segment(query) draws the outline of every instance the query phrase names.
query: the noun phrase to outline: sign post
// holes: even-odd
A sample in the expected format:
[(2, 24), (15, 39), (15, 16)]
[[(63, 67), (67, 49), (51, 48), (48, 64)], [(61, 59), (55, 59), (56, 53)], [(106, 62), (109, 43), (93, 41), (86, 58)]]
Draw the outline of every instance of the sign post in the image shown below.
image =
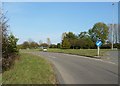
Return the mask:
[(100, 47), (102, 44), (101, 40), (99, 40), (101, 39), (97, 40), (96, 44), (98, 49), (98, 54), (97, 52), (99, 58), (100, 52)]
[(98, 48), (98, 56), (99, 58), (100, 49), (99, 45)]

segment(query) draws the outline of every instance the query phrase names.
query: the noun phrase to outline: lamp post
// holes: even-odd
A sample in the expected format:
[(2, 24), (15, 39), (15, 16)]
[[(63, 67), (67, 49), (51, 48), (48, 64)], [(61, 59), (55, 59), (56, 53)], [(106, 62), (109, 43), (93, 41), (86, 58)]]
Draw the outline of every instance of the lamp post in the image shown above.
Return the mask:
[(113, 9), (113, 15), (112, 24), (113, 22), (112, 27), (112, 45), (111, 49), (113, 50), (113, 41), (114, 43), (113, 38), (114, 40), (113, 36), (114, 24), (114, 3), (112, 3)]

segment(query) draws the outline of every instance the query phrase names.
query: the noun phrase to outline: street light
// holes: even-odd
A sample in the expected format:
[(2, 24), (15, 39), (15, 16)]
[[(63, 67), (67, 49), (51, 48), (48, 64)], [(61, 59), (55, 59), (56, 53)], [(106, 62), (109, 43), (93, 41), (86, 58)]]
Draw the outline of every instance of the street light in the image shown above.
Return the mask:
[(113, 15), (112, 24), (113, 22), (112, 27), (112, 45), (111, 49), (113, 50), (113, 36), (114, 24), (114, 3), (112, 3), (113, 9)]

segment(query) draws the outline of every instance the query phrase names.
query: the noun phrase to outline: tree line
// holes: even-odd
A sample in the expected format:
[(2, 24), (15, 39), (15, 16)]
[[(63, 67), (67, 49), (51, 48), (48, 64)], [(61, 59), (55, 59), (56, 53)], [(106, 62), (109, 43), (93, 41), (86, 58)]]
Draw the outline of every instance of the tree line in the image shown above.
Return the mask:
[[(81, 32), (79, 34), (75, 34), (72, 32), (65, 32), (62, 34), (62, 38), (61, 43), (53, 44), (51, 44), (50, 38), (47, 38), (47, 43), (41, 43), (43, 42), (38, 43), (33, 41), (27, 41), (23, 42), (23, 44), (17, 46), (21, 49), (25, 49), (30, 48), (28, 49), (38, 48), (42, 46), (44, 47), (55, 48), (70, 49), (95, 49), (97, 48), (96, 44), (95, 44), (98, 39), (100, 39), (101, 40), (103, 44), (102, 44), (101, 48), (106, 49), (110, 49), (111, 47), (111, 42), (108, 40), (109, 28), (106, 24), (102, 22), (97, 22), (99, 23), (94, 24), (92, 28), (87, 31)], [(120, 44), (114, 44), (114, 48), (119, 48), (120, 46)]]
[[(95, 44), (97, 40), (101, 40), (103, 44), (102, 44), (101, 48), (106, 49), (110, 49), (111, 47), (111, 42), (108, 40), (109, 28), (106, 24), (102, 22), (97, 22), (99, 23), (94, 24), (92, 28), (87, 31), (81, 32), (77, 35), (72, 32), (68, 32), (68, 33), (66, 32), (62, 34), (62, 38), (61, 47), (59, 48), (68, 49), (95, 49), (97, 48), (96, 44)], [(120, 48), (120, 44), (119, 43), (115, 43), (117, 44), (114, 44), (114, 48)]]
[(62, 48), (67, 48), (67, 49), (71, 48), (76, 49), (87, 49), (96, 48), (96, 45), (95, 44), (98, 39), (100, 39), (104, 45), (106, 42), (108, 44), (109, 41), (107, 41), (108, 33), (108, 26), (105, 24), (101, 22), (97, 22), (99, 23), (94, 24), (93, 28), (90, 29), (86, 32), (87, 31), (81, 32), (77, 35), (76, 35), (73, 33), (72, 32), (64, 33), (64, 36), (62, 42)]

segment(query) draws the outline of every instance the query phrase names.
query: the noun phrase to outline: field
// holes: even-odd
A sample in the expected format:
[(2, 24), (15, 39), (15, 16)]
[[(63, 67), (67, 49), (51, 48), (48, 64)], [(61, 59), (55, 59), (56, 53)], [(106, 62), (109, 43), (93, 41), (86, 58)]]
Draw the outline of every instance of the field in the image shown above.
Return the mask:
[(20, 60), (16, 60), (14, 67), (8, 71), (5, 71), (2, 76), (3, 84), (55, 84), (56, 82), (56, 80), (54, 72), (52, 67), (50, 63), (50, 62), (47, 61), (41, 57), (25, 53), (21, 53), (20, 55), (21, 55), (19, 59)]

